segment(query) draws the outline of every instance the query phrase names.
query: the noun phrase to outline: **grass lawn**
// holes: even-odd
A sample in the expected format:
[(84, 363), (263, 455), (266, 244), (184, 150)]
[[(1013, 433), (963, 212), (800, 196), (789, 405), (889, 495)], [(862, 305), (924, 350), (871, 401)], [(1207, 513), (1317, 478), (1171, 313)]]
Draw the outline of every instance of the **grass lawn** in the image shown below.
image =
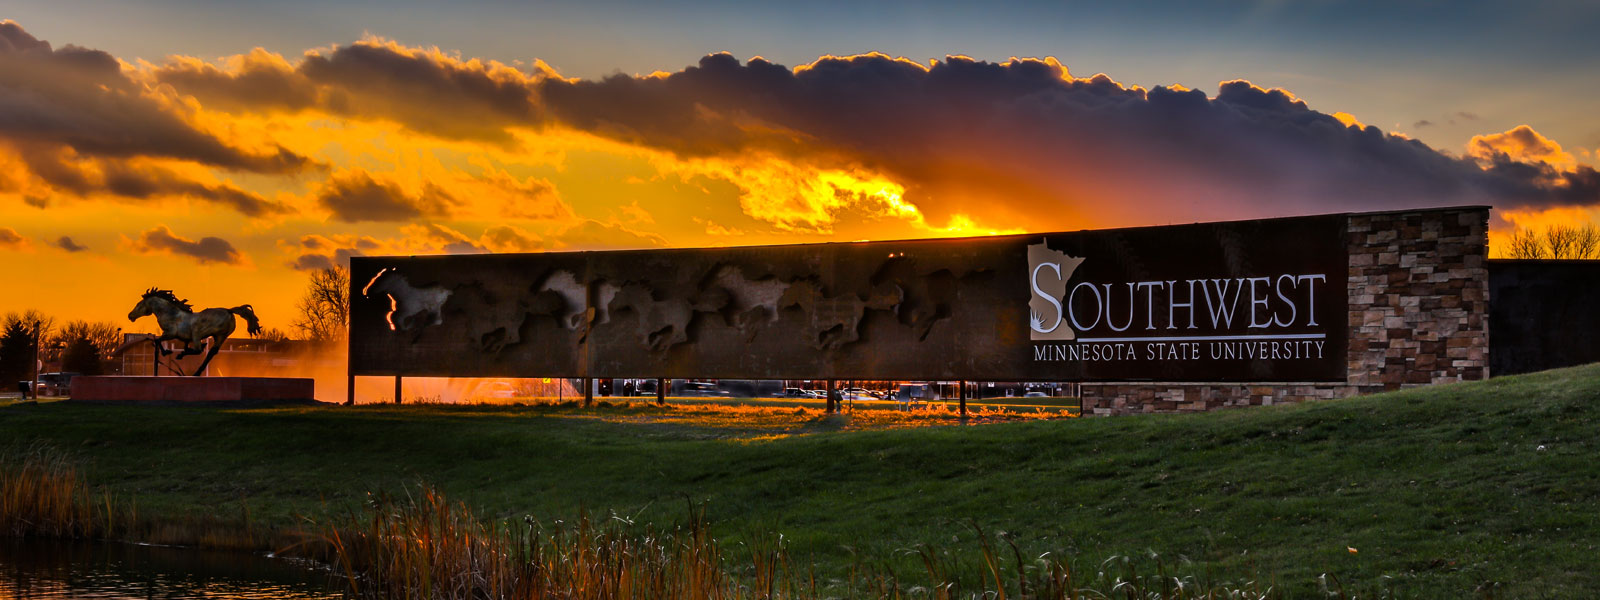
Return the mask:
[(1113, 556), (1159, 556), (1163, 563), (1194, 561), (1177, 569), (1222, 581), (1264, 578), (1291, 592), (1313, 593), (1322, 573), (1332, 573), (1350, 590), (1386, 589), (1404, 597), (1574, 597), (1600, 590), (1600, 461), (1600, 364), (1542, 373), (1335, 401), (1209, 413), (906, 428), (899, 417), (821, 416), (803, 409), (611, 408), (375, 406), (243, 410), (121, 407), (48, 403), (0, 406), (0, 447), (43, 441), (78, 456), (90, 481), (136, 503), (142, 517), (243, 516), (258, 525), (289, 526), (297, 516), (357, 510), (370, 492), (402, 494), (423, 480), (488, 515), (568, 520), (582, 511), (663, 524), (684, 519), (690, 503), (702, 503), (720, 538), (730, 546), (767, 532), (781, 533), (798, 561), (837, 577), (857, 558), (915, 577), (918, 546), (975, 559), (975, 523), (989, 533), (1008, 532), (1027, 558), (1048, 551), (1079, 556), (1087, 567)]

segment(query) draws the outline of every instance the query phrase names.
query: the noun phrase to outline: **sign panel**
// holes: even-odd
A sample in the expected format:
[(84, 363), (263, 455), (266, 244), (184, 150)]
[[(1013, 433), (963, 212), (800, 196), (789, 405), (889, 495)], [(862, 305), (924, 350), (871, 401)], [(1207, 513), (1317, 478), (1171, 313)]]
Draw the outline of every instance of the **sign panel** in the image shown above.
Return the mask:
[(350, 370), (357, 375), (803, 379), (1166, 381), (1343, 381), (1347, 339), (1346, 216), (1330, 216), (977, 238), (673, 250), (413, 257), (353, 257)]

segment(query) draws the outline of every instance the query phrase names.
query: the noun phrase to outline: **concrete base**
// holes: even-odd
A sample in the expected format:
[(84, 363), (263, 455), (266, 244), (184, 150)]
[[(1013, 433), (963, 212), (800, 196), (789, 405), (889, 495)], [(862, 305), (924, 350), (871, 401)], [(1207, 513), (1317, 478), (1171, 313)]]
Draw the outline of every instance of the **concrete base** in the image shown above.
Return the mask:
[(248, 405), (315, 402), (314, 379), (305, 378), (228, 377), (81, 376), (73, 378), (71, 385), (71, 399), (75, 401), (163, 405)]

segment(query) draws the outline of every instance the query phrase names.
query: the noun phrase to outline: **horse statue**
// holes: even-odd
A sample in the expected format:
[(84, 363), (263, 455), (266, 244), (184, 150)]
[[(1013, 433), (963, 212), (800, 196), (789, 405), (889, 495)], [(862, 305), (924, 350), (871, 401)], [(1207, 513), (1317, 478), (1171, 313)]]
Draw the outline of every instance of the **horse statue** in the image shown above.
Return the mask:
[(163, 334), (153, 339), (158, 353), (163, 356), (171, 353), (162, 346), (161, 342), (175, 339), (183, 342), (185, 346), (177, 358), (181, 358), (202, 353), (197, 344), (210, 338), (211, 342), (202, 362), (190, 375), (202, 374), (206, 367), (219, 351), (224, 341), (235, 329), (234, 315), (244, 318), (250, 335), (258, 335), (261, 330), (258, 319), (249, 304), (228, 308), (209, 308), (195, 313), (187, 301), (177, 298), (172, 291), (150, 288), (128, 315), (130, 322), (154, 314)]

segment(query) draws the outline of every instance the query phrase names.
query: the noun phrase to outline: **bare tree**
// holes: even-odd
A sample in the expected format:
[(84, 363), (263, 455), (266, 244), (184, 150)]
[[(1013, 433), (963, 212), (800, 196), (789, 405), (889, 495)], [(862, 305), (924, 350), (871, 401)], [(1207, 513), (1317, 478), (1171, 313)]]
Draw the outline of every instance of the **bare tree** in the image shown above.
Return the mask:
[(304, 339), (315, 341), (335, 341), (345, 339), (348, 327), (349, 313), (348, 295), (349, 291), (349, 271), (341, 266), (312, 272), (306, 292), (297, 305), (298, 316), (292, 324)]
[(9, 326), (13, 324), (19, 324), (28, 329), (29, 333), (47, 339), (54, 328), (55, 319), (35, 309), (29, 309), (19, 312), (11, 312), (6, 314), (4, 318), (4, 325)]
[(1544, 244), (1548, 258), (1561, 259), (1574, 258), (1571, 256), (1578, 229), (1568, 225), (1553, 225), (1546, 228), (1544, 236)]
[(1531, 229), (1517, 228), (1510, 237), (1506, 253), (1509, 258), (1516, 259), (1535, 259), (1544, 258), (1545, 247), (1541, 238)]
[(66, 322), (52, 338), (51, 346), (59, 361), (62, 370), (88, 375), (98, 375), (106, 371), (108, 357), (121, 343), (121, 331), (115, 323), (106, 321), (92, 322), (80, 320)]
[(1547, 227), (1541, 232), (1530, 229), (1519, 228), (1510, 235), (1505, 254), (1510, 259), (1582, 259), (1587, 260), (1600, 259), (1600, 226), (1590, 223), (1581, 226), (1565, 225), (1554, 225)]
[(1576, 229), (1573, 242), (1572, 258), (1581, 259), (1600, 259), (1600, 226), (1590, 223)]
[(121, 329), (114, 323), (109, 321), (99, 321), (93, 322), (82, 320), (74, 320), (66, 323), (53, 335), (51, 345), (65, 348), (80, 340), (84, 340), (91, 344), (99, 354), (103, 356), (107, 355), (121, 345), (122, 341)]

